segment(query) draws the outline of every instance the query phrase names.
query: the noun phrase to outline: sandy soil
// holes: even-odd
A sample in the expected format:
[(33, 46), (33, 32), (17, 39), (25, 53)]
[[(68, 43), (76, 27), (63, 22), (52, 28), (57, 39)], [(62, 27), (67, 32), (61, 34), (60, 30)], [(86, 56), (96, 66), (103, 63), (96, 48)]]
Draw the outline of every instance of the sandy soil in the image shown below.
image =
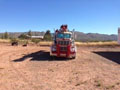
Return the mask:
[(120, 90), (120, 47), (78, 47), (77, 58), (72, 60), (73, 59), (67, 60), (63, 58), (51, 58), (49, 54), (49, 47), (31, 46), (26, 47), (18, 46), (13, 47), (13, 46), (8, 45), (0, 44), (0, 90)]

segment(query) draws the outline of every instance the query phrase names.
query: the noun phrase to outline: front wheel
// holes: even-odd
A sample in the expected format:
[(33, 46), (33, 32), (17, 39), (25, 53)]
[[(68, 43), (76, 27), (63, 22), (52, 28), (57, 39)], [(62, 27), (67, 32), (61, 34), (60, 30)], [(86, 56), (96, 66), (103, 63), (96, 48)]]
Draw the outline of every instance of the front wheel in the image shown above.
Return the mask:
[(73, 57), (72, 58), (72, 59), (76, 59), (76, 56), (75, 56)]
[(72, 59), (75, 59), (76, 57), (76, 53), (75, 56), (72, 57)]

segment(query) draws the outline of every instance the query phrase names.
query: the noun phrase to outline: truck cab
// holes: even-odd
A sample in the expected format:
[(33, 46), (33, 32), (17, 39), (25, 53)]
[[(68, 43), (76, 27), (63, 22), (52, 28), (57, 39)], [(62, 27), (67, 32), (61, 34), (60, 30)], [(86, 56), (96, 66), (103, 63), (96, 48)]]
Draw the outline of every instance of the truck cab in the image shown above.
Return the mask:
[(51, 47), (51, 56), (62, 57), (71, 58), (75, 58), (76, 56), (76, 46), (74, 42), (74, 36), (72, 32), (71, 32), (67, 29), (67, 25), (62, 25), (60, 29), (55, 31), (54, 36), (53, 43)]

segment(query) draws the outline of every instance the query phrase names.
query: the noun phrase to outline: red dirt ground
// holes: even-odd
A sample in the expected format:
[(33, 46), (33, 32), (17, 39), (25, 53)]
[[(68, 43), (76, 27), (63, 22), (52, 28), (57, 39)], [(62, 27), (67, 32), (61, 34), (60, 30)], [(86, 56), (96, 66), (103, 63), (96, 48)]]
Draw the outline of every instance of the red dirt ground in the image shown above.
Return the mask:
[(20, 46), (15, 46), (15, 47), (5, 44), (0, 44), (0, 90), (120, 90), (120, 47), (78, 47), (77, 56), (77, 58), (72, 60), (72, 59), (69, 60), (61, 58), (51, 58), (49, 54), (49, 47), (33, 46), (24, 47)]

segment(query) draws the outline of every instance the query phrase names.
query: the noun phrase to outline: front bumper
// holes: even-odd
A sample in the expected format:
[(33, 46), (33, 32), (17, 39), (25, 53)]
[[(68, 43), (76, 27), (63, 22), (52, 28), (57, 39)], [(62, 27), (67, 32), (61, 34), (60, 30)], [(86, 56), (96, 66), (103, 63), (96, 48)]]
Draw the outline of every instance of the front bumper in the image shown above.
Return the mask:
[[(51, 52), (50, 54), (51, 56), (62, 57), (67, 57), (67, 54), (65, 53), (61, 53), (59, 54), (61, 55), (57, 56), (57, 53), (53, 53)], [(68, 58), (71, 58), (76, 56), (76, 53), (73, 53), (69, 54)]]

